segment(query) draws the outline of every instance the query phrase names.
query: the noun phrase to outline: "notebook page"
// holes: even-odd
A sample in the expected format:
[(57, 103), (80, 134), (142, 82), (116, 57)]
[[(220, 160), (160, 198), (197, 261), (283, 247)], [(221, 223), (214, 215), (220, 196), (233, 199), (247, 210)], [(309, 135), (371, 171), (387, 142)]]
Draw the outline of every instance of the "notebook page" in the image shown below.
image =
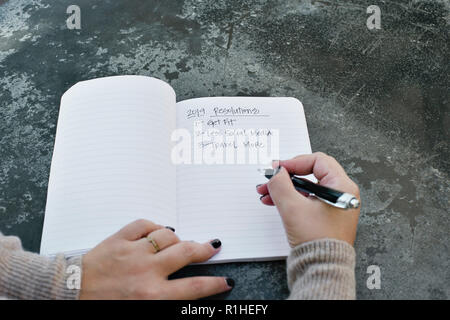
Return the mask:
[(49, 182), (45, 218), (41, 246), (41, 253), (50, 255), (59, 252), (74, 252), (91, 248), (127, 224), (139, 218), (145, 218), (162, 224), (175, 226), (176, 221), (175, 194), (175, 170), (170, 161), (170, 134), (175, 126), (175, 93), (169, 85), (157, 79), (139, 76), (118, 76), (80, 82), (68, 90), (62, 97)]
[[(182, 239), (190, 239), (202, 242), (219, 237), (223, 244), (221, 252), (210, 261), (215, 262), (272, 259), (285, 257), (289, 253), (289, 249), (282, 223), (275, 207), (269, 207), (262, 204), (256, 191), (256, 185), (268, 181), (256, 170), (264, 166), (264, 161), (289, 158), (301, 154), (312, 153), (302, 104), (294, 98), (223, 97), (186, 100), (177, 104), (177, 128), (186, 128), (193, 136), (191, 158), (193, 163), (177, 165), (177, 197), (178, 233)], [(235, 139), (243, 132), (249, 133), (247, 141), (253, 141), (244, 148), (247, 153), (247, 161), (243, 164), (237, 164), (237, 154), (234, 163), (228, 163), (232, 157), (223, 156), (223, 164), (198, 164), (198, 154), (194, 149), (194, 145), (202, 145), (201, 152), (213, 154), (211, 150), (215, 148), (220, 151), (220, 144), (216, 145), (210, 144), (213, 140), (210, 136), (222, 137), (223, 141), (228, 141), (223, 137), (235, 132)], [(254, 135), (258, 135), (258, 141), (266, 142), (266, 146), (279, 139), (279, 154), (274, 150), (264, 150), (267, 157), (259, 156), (256, 162), (250, 163), (250, 154), (254, 155), (263, 150), (263, 144), (256, 144)], [(227, 151), (242, 147), (245, 143), (236, 139), (235, 143), (225, 144)], [(195, 133), (200, 137), (199, 133), (214, 128), (209, 137), (203, 135), (203, 142), (194, 141)], [(210, 157), (204, 157), (212, 163)], [(278, 139), (275, 133), (278, 129)]]

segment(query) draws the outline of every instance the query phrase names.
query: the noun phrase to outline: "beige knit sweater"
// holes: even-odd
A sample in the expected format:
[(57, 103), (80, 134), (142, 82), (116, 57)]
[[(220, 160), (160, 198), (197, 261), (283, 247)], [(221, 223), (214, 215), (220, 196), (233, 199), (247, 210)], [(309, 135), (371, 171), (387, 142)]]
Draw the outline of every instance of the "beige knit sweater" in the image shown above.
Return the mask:
[[(354, 276), (355, 254), (354, 248), (345, 242), (332, 239), (323, 239), (302, 244), (292, 249), (287, 261), (288, 286), (291, 292), (288, 299), (355, 299), (355, 280)], [(4, 236), (0, 232), (0, 296), (9, 299), (77, 299), (79, 295), (79, 290), (68, 288), (67, 281), (71, 273), (67, 273), (67, 266), (72, 265), (81, 266), (82, 257), (67, 259), (61, 254), (54, 258), (49, 258), (33, 253), (23, 251), (20, 240), (16, 237)]]

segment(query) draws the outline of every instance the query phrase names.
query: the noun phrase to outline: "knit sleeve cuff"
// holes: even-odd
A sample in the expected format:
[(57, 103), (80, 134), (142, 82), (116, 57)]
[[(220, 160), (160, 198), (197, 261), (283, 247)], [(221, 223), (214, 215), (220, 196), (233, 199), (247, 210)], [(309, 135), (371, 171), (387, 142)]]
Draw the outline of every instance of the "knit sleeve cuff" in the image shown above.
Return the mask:
[(355, 278), (354, 274), (355, 262), (355, 250), (351, 245), (344, 241), (333, 239), (321, 239), (301, 244), (292, 249), (287, 261), (287, 267), (288, 285), (291, 292), (290, 299), (355, 299)]
[(63, 299), (65, 300), (78, 299), (79, 295), (81, 279), (81, 256), (70, 258), (66, 258), (64, 255), (60, 254), (52, 258), (45, 257), (32, 253), (20, 251), (15, 251), (10, 258), (10, 267), (6, 274), (5, 282), (8, 286), (6, 292), (8, 296), (17, 299), (36, 299), (40, 300), (55, 299)]

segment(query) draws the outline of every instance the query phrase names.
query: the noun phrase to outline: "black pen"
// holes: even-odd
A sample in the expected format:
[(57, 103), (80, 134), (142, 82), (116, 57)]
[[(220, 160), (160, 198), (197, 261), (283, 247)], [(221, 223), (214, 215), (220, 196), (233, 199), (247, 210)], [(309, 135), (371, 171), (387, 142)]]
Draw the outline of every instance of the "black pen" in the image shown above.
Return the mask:
[[(290, 174), (293, 183), (296, 190), (301, 191), (307, 193), (311, 196), (313, 196), (326, 203), (335, 207), (343, 209), (352, 209), (360, 207), (360, 202), (355, 196), (348, 193), (343, 192), (314, 183), (307, 179), (303, 178)], [(264, 169), (264, 176), (268, 179), (272, 178), (281, 168), (281, 167), (274, 169)]]

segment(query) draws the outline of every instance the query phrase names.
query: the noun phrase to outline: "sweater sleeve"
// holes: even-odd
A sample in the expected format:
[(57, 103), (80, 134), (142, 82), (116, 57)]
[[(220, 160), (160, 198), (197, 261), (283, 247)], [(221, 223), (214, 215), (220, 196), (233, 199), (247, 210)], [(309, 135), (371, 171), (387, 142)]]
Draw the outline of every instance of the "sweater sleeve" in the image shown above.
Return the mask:
[(351, 245), (343, 241), (332, 239), (322, 239), (301, 244), (292, 249), (287, 261), (288, 286), (290, 290), (290, 295), (287, 299), (325, 299), (329, 300), (340, 299), (355, 299), (355, 250)]
[(79, 270), (78, 274), (81, 278), (81, 256), (68, 259), (61, 253), (53, 258), (45, 257), (34, 253), (23, 251), (20, 239), (12, 236), (3, 236), (0, 232), (0, 296), (10, 299), (77, 299), (79, 296), (79, 289), (70, 289), (74, 283), (70, 277), (75, 275), (74, 270)]

